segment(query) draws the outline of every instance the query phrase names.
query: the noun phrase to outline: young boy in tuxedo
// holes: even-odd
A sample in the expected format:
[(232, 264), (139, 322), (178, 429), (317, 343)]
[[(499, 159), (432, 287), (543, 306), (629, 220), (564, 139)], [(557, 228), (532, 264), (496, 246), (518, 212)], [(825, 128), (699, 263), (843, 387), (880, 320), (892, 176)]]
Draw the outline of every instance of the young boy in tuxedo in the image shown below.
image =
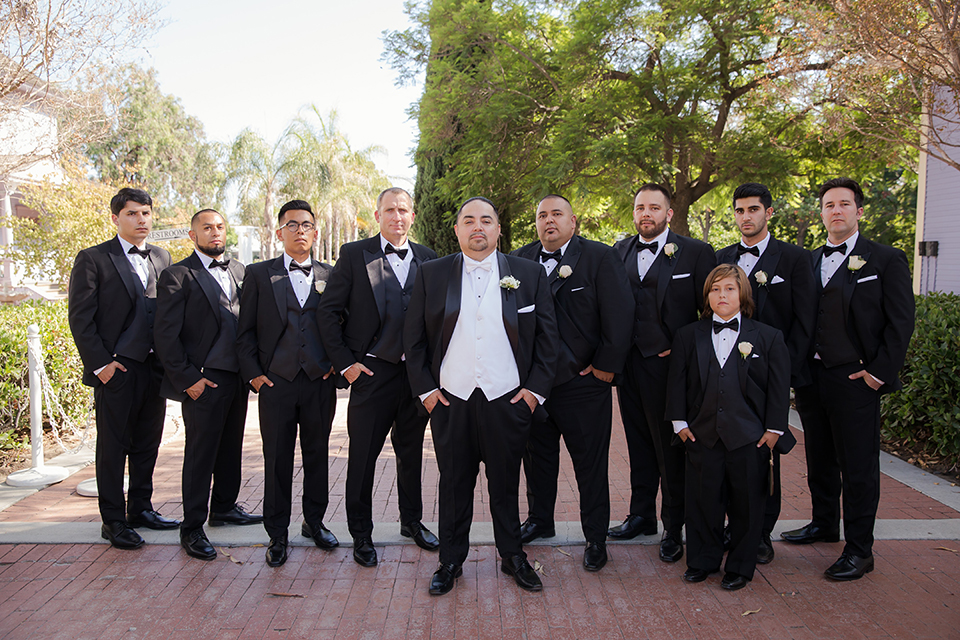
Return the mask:
[(770, 452), (787, 426), (789, 405), (790, 359), (780, 330), (749, 319), (754, 309), (750, 284), (744, 271), (737, 265), (723, 264), (710, 271), (704, 287), (705, 306), (701, 320), (679, 330), (673, 342), (668, 382), (667, 416), (686, 449), (685, 486), (685, 519), (687, 531), (687, 570), (682, 577), (689, 583), (701, 582), (719, 570), (723, 554), (724, 514), (729, 514), (731, 542), (721, 586), (728, 591), (743, 588), (753, 577), (769, 487)]

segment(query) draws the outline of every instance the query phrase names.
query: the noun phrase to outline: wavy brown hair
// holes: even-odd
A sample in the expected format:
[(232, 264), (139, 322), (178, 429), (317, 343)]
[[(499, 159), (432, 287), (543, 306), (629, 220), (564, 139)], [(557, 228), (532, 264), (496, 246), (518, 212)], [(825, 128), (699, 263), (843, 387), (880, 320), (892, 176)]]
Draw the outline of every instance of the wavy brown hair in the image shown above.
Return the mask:
[(704, 308), (701, 315), (702, 318), (712, 317), (713, 312), (709, 302), (709, 293), (715, 283), (731, 276), (736, 281), (739, 289), (740, 311), (744, 317), (752, 317), (755, 307), (752, 295), (752, 290), (747, 275), (742, 268), (735, 264), (723, 264), (714, 268), (708, 275), (705, 282), (703, 292)]

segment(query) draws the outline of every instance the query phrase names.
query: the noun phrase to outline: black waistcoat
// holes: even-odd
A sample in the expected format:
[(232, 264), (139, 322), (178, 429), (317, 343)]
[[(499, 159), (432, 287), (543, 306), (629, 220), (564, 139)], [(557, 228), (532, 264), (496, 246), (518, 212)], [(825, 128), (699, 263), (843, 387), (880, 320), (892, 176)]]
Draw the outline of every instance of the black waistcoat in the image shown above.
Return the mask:
[(301, 309), (289, 277), (286, 281), (286, 325), (268, 370), (292, 382), (302, 368), (311, 380), (316, 380), (330, 369), (330, 364), (322, 345), (316, 320), (316, 311), (320, 296), (312, 289)]
[[(843, 279), (846, 275), (842, 266), (820, 291), (820, 297), (816, 331), (814, 337), (814, 351), (819, 354), (824, 366), (830, 368), (862, 360), (848, 334), (843, 309)], [(819, 282), (819, 269), (816, 274)]]
[(398, 279), (388, 266), (389, 277), (384, 278), (385, 291), (386, 295), (385, 316), (381, 325), (378, 338), (370, 349), (369, 353), (385, 361), (396, 364), (400, 362), (403, 355), (402, 335), (405, 314), (411, 295), (415, 272), (414, 259), (411, 263), (405, 287), (401, 288)]
[(153, 347), (153, 330), (156, 307), (156, 275), (154, 265), (147, 258), (148, 280), (146, 290), (143, 286), (139, 276), (133, 266), (127, 263), (132, 272), (137, 294), (134, 307), (134, 315), (131, 322), (118, 338), (115, 348), (115, 354), (141, 362), (145, 361)]
[(713, 448), (719, 439), (729, 451), (757, 441), (763, 436), (764, 428), (761, 420), (750, 407), (741, 390), (738, 371), (741, 356), (735, 346), (722, 369), (711, 347), (711, 353), (703, 402), (699, 412), (690, 425), (695, 437), (709, 448)]
[(657, 298), (658, 281), (660, 276), (663, 253), (654, 260), (642, 281), (631, 269), (631, 283), (636, 303), (635, 318), (633, 336), (634, 343), (644, 357), (651, 357), (671, 348), (670, 338), (664, 333), (660, 320)]
[[(220, 286), (218, 281), (214, 283), (220, 293), (218, 311), (220, 315), (220, 329), (217, 337), (206, 357), (203, 367), (235, 372), (239, 372), (239, 361), (236, 351), (236, 344), (239, 307), (239, 297), (234, 286), (232, 295), (229, 299)], [(207, 277), (214, 279), (208, 272)]]

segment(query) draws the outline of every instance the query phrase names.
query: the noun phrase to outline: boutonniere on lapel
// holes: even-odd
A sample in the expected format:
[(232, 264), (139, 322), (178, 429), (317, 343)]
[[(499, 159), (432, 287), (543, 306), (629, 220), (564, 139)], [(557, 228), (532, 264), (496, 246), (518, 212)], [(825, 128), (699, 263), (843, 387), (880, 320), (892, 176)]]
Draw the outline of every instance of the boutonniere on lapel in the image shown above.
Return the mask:
[(572, 268), (568, 265), (562, 265), (558, 271), (558, 277), (562, 279), (568, 278), (573, 272)]
[(321, 296), (324, 292), (328, 281), (322, 280), (317, 280), (314, 284), (315, 289)]
[(767, 285), (768, 281), (768, 276), (765, 271), (761, 270), (755, 274), (755, 279), (759, 286), (763, 287)]
[(747, 359), (751, 354), (753, 350), (753, 345), (749, 342), (743, 341), (738, 344), (738, 350), (741, 355), (742, 359)]
[(859, 255), (851, 255), (849, 258), (847, 268), (852, 272), (856, 272), (860, 270), (867, 262)]
[(499, 286), (504, 289), (510, 290), (514, 290), (518, 289), (520, 285), (520, 281), (511, 275), (503, 277), (499, 282)]
[(663, 251), (666, 256), (670, 259), (672, 259), (678, 250), (678, 244), (671, 242), (664, 245)]

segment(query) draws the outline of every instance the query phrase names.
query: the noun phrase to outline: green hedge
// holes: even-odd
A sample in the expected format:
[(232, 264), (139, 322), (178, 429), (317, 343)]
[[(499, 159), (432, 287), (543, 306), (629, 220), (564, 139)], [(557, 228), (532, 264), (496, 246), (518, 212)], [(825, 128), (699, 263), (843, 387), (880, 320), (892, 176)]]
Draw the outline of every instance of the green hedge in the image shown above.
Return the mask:
[[(39, 325), (46, 372), (59, 401), (71, 419), (81, 424), (85, 422), (90, 390), (81, 383), (82, 365), (71, 335), (67, 318), (67, 305), (64, 301), (52, 303), (27, 302), (17, 305), (0, 305), (0, 447), (8, 448), (23, 441), (30, 431), (27, 344), (27, 327), (34, 323)], [(44, 419), (48, 425), (49, 417), (45, 406)]]
[(960, 294), (931, 293), (916, 297), (916, 326), (901, 375), (904, 386), (903, 391), (885, 396), (882, 403), (883, 438), (925, 443), (927, 447), (947, 456), (960, 456), (960, 355)]

